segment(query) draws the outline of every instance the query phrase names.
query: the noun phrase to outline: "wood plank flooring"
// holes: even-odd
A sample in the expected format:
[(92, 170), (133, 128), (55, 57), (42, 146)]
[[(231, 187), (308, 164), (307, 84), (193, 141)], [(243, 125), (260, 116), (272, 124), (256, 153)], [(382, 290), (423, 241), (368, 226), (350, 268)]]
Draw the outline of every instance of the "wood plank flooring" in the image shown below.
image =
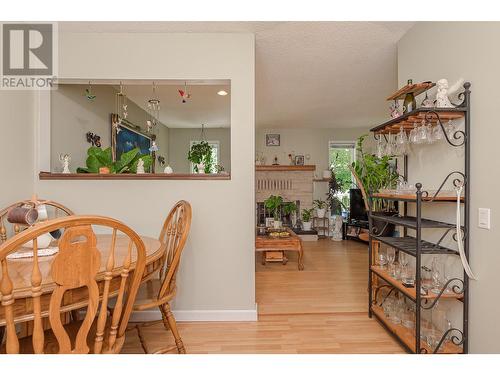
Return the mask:
[[(335, 242), (325, 239), (314, 242), (304, 242), (304, 271), (297, 271), (296, 254), (290, 252), (288, 265), (273, 263), (262, 266), (258, 255), (256, 265), (256, 296), (259, 312), (259, 322), (203, 322), (179, 323), (179, 329), (188, 353), (404, 353), (402, 349), (375, 319), (369, 319), (367, 315), (367, 245), (352, 241)], [(162, 322), (143, 327), (142, 332), (150, 348), (173, 345), (172, 335), (164, 330)], [(132, 322), (123, 353), (143, 353)]]

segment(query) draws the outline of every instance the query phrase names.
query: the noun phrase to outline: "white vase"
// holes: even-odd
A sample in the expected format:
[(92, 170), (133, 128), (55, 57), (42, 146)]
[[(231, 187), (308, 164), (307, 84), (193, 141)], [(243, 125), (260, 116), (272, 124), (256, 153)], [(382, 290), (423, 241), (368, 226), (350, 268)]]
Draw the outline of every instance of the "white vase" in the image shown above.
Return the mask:
[(173, 170), (171, 166), (169, 165), (167, 165), (164, 169), (164, 173), (168, 174), (172, 174), (173, 172)]
[[(49, 233), (45, 233), (37, 237), (37, 248), (40, 249), (44, 249), (48, 248), (53, 238)], [(33, 249), (34, 245), (33, 240), (31, 240), (22, 245), (24, 247)]]
[(301, 223), (303, 224), (303, 230), (305, 231), (309, 231), (311, 230), (312, 222), (308, 221), (310, 222), (305, 222)]
[(201, 164), (197, 164), (198, 172), (200, 174), (205, 174), (205, 167), (204, 163), (199, 163)]
[(319, 218), (324, 218), (326, 213), (326, 209), (324, 208), (320, 209), (317, 209), (316, 211), (318, 219)]
[(282, 226), (282, 221), (279, 221), (275, 220), (273, 224), (275, 230), (276, 229), (280, 229)]

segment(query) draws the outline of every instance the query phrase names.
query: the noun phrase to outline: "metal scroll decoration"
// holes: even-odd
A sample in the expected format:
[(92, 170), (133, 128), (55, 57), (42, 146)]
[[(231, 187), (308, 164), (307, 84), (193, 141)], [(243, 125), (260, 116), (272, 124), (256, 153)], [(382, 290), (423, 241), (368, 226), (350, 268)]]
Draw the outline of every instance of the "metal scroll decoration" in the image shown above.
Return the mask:
[[(453, 184), (455, 188), (457, 188), (461, 186), (465, 186), (467, 182), (467, 179), (464, 173), (459, 171), (454, 171), (450, 173), (449, 173), (443, 181), (437, 190), (430, 199), (426, 200), (430, 202), (434, 201), (443, 188), (446, 183), (452, 175), (459, 175), (461, 178), (458, 177), (453, 179)], [(429, 197), (429, 193), (428, 191), (424, 191), (423, 190), (422, 195), (425, 199)]]
[[(465, 286), (463, 280), (456, 278), (451, 278), (445, 283), (438, 294), (434, 297), (432, 299), (422, 296), (421, 303), (421, 307), (424, 309), (429, 310), (436, 306), (438, 302), (441, 297), (450, 286), (451, 285), (452, 292), (458, 295), (463, 294), (465, 290)], [(455, 283), (452, 285), (450, 284)]]
[(435, 115), (438, 124), (441, 128), (445, 138), (448, 143), (449, 144), (454, 147), (459, 147), (464, 145), (466, 141), (467, 136), (463, 130), (457, 130), (453, 133), (452, 140), (450, 138), (442, 122), (438, 112), (431, 110), (425, 114), (425, 121), (431, 123)]

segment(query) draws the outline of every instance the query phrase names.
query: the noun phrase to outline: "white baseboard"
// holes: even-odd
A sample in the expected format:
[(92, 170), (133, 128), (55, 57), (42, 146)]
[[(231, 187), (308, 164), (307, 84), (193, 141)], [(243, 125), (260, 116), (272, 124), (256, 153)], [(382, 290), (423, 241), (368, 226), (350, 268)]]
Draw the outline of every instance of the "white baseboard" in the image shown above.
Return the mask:
[[(256, 304), (255, 309), (249, 310), (175, 310), (173, 311), (176, 321), (192, 322), (193, 321), (258, 321), (257, 306)], [(140, 322), (160, 320), (162, 319), (160, 311), (156, 309), (157, 310), (150, 310), (133, 312), (130, 321), (133, 322)]]

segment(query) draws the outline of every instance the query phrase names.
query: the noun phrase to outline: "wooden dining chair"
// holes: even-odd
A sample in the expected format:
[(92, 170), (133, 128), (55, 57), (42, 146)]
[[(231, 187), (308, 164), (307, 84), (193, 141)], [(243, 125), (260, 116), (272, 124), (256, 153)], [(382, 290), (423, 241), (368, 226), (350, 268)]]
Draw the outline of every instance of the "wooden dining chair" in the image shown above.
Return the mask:
[(158, 354), (165, 353), (176, 349), (178, 353), (182, 354), (186, 352), (177, 327), (176, 321), (171, 310), (170, 303), (175, 296), (176, 292), (176, 277), (180, 262), (181, 255), (189, 233), (191, 223), (192, 213), (191, 205), (186, 201), (183, 200), (176, 203), (169, 213), (164, 223), (160, 234), (159, 239), (165, 247), (164, 263), (158, 279), (153, 281), (153, 283), (142, 288), (135, 304), (134, 310), (141, 311), (153, 308), (158, 308), (162, 315), (162, 321), (165, 329), (171, 331), (175, 340), (175, 346), (160, 348), (154, 351), (150, 350), (141, 330), (141, 325), (137, 325), (136, 327), (143, 350), (147, 353), (154, 353)]
[[(9, 239), (0, 246), (0, 262), (1, 266), (0, 281), (0, 325), (4, 325), (6, 330), (6, 341), (0, 348), (1, 353), (76, 353), (80, 354), (95, 353), (119, 353), (124, 341), (126, 329), (145, 267), (146, 256), (144, 244), (138, 234), (121, 222), (111, 218), (96, 216), (69, 216), (36, 224)], [(57, 243), (58, 251), (54, 256), (42, 257), (38, 252), (37, 237), (56, 230), (64, 231)], [(86, 308), (83, 319), (64, 325), (60, 317), (69, 311)], [(31, 336), (19, 339), (15, 324), (33, 320), (33, 332)], [(9, 257), (29, 241), (33, 241), (33, 251), (30, 258), (17, 259)], [(110, 233), (108, 240), (98, 246), (94, 228)], [(115, 251), (118, 234), (124, 236), (127, 250), (123, 253)], [(108, 314), (107, 305), (111, 296), (116, 298), (115, 307), (112, 314)], [(49, 317), (50, 329), (44, 330), (43, 317)]]
[(9, 228), (8, 225), (7, 216), (12, 209), (19, 207), (28, 206), (28, 207), (43, 206), (47, 209), (47, 219), (50, 219), (74, 215), (73, 211), (61, 204), (57, 202), (49, 200), (38, 199), (35, 195), (31, 200), (25, 200), (16, 202), (0, 210), (0, 244), (12, 236), (18, 234), (23, 228), (18, 224), (12, 224)]

